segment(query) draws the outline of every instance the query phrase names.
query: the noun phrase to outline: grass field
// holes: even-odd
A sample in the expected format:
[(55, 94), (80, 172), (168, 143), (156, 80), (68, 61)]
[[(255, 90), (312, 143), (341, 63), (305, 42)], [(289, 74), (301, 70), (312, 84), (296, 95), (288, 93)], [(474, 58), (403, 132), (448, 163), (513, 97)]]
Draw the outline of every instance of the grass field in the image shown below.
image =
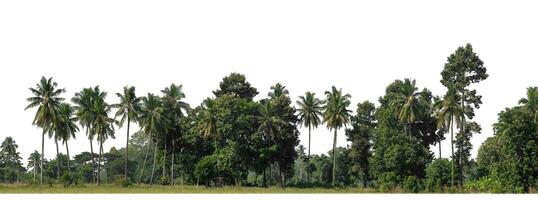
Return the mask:
[(0, 194), (13, 193), (231, 193), (229, 194), (238, 193), (244, 194), (253, 193), (251, 194), (260, 193), (369, 193), (376, 192), (370, 189), (354, 188), (338, 188), (334, 189), (330, 188), (289, 188), (283, 189), (279, 187), (262, 188), (258, 187), (233, 187), (211, 188), (207, 188), (203, 186), (161, 186), (155, 185), (151, 186), (147, 185), (136, 185), (126, 188), (114, 185), (102, 185), (98, 187), (92, 184), (70, 187), (65, 188), (63, 185), (43, 186), (16, 184), (5, 184), (0, 186)]

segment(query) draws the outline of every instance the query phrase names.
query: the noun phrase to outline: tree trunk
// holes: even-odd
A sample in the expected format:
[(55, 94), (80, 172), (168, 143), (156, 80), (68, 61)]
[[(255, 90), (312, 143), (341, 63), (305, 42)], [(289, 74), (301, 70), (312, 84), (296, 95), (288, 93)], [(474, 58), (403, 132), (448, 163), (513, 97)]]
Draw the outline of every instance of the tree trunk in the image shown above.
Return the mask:
[(57, 182), (60, 181), (60, 164), (59, 151), (58, 142), (56, 138), (55, 137), (55, 142), (57, 154), (57, 159), (56, 157), (57, 161)]
[(70, 156), (69, 152), (68, 143), (69, 142), (65, 141), (67, 156), (68, 157), (67, 162), (67, 166), (68, 172), (71, 176), (70, 165)]
[(336, 183), (336, 153), (337, 137), (337, 128), (335, 128), (334, 136), (333, 147), (333, 165), (332, 182), (332, 186), (335, 187)]
[(36, 181), (36, 163), (37, 165), (36, 160), (34, 155), (33, 158), (33, 166), (34, 164), (33, 169), (33, 182), (35, 185)]
[(451, 164), (451, 185), (453, 188), (454, 184), (454, 152), (454, 147), (453, 130), (453, 120), (454, 116), (451, 116), (449, 124), (450, 124), (451, 134), (451, 149), (452, 153)]
[(166, 141), (167, 141), (165, 137), (163, 141), (164, 148), (163, 155), (163, 166), (162, 177), (166, 177), (166, 162), (167, 146)]
[(308, 146), (308, 156), (306, 165), (307, 171), (307, 182), (310, 183), (310, 173), (309, 168), (310, 164), (311, 152), (311, 127), (310, 125), (308, 126), (309, 130), (309, 137), (308, 141), (309, 139)]
[(124, 180), (127, 181), (128, 171), (128, 152), (129, 138), (130, 122), (130, 118), (128, 114), (127, 117), (127, 131), (126, 148), (125, 155), (124, 172)]
[(265, 187), (267, 187), (266, 178), (266, 167), (263, 172), (263, 184), (262, 182), (263, 187), (267, 188)]
[[(96, 176), (97, 180), (97, 186), (100, 186), (100, 179), (101, 165), (102, 155), (102, 151), (99, 151), (99, 156), (97, 166), (98, 168)], [(102, 141), (100, 136), (98, 136), (98, 141), (100, 148), (101, 150), (102, 148)]]
[(152, 171), (150, 179), (150, 185), (154, 184), (153, 183), (154, 171), (155, 171), (156, 161), (157, 151), (158, 143), (156, 140), (155, 145), (154, 151), (153, 162)]
[(445, 132), (442, 131), (438, 134), (440, 134), (439, 137), (439, 158), (440, 160), (442, 156), (441, 151), (442, 147), (441, 149), (441, 142), (442, 134)]
[[(461, 193), (463, 182), (463, 164), (462, 160), (463, 154), (463, 137), (460, 142), (460, 147), (459, 166), (459, 177), (458, 186)], [(465, 109), (464, 105), (465, 96), (465, 92), (462, 92), (462, 103), (461, 101), (462, 109), (462, 117), (460, 133), (462, 137), (464, 136), (465, 132)]]
[(141, 182), (145, 167), (149, 150), (151, 146), (151, 141), (152, 141), (150, 137), (149, 141), (148, 146), (147, 146), (145, 155), (144, 160), (140, 174), (138, 184), (142, 183)]
[(170, 185), (174, 185), (174, 169), (175, 171), (174, 166), (175, 160), (174, 156), (175, 148), (175, 142), (176, 141), (172, 140), (172, 154), (171, 163), (171, 167), (170, 172), (171, 170), (171, 176)]
[(408, 122), (408, 129), (409, 139), (411, 142), (412, 139), (411, 128), (411, 124), (412, 123)]
[(43, 182), (43, 168), (44, 152), (44, 143), (45, 133), (45, 129), (43, 129), (42, 140), (41, 159), (40, 164), (41, 162), (40, 167), (40, 183), (42, 186)]
[[(95, 161), (93, 147), (93, 139), (89, 139), (90, 143), (91, 156), (92, 166), (92, 181), (94, 184), (96, 180), (95, 169)], [(87, 133), (88, 131), (89, 127), (88, 129), (87, 127)]]

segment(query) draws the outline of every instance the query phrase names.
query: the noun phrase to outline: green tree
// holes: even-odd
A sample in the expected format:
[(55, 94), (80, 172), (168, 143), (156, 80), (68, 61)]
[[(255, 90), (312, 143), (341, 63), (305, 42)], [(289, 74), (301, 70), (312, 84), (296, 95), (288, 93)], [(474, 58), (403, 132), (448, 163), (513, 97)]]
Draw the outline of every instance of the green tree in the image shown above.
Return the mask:
[[(460, 130), (459, 134), (464, 132), (466, 117), (470, 119), (474, 118), (474, 108), (478, 109), (481, 103), (481, 95), (477, 94), (476, 90), (469, 89), (469, 86), (473, 83), (478, 83), (488, 78), (487, 69), (483, 66), (483, 62), (474, 51), (471, 44), (466, 44), (466, 47), (459, 47), (454, 53), (449, 56), (442, 72), (441, 73), (442, 78), (441, 83), (446, 87), (453, 87), (459, 95), (461, 99), (459, 103), (464, 113), (461, 117)], [(459, 170), (459, 179), (458, 184), (461, 188), (463, 184), (463, 171)], [(461, 154), (458, 158), (464, 158)], [(461, 166), (462, 160), (458, 160)]]
[(246, 81), (246, 79), (244, 75), (237, 73), (231, 73), (231, 74), (223, 78), (222, 82), (220, 82), (220, 88), (213, 92), (216, 97), (220, 97), (226, 94), (234, 95), (240, 98), (244, 98), (248, 100), (252, 100), (254, 96), (258, 95), (257, 89), (253, 87), (251, 87), (250, 83)]
[[(306, 91), (305, 96), (299, 96), (300, 101), (296, 101), (299, 107), (298, 109), (298, 114), (300, 125), (308, 127), (308, 154), (307, 159), (310, 159), (311, 145), (310, 147), (311, 141), (311, 131), (312, 127), (317, 128), (321, 122), (320, 117), (323, 113), (322, 112), (323, 108), (322, 106), (323, 102), (315, 97), (315, 93), (307, 92)], [(307, 173), (307, 179), (310, 183), (310, 173)]]
[(438, 192), (443, 190), (443, 187), (447, 186), (448, 184), (451, 180), (451, 163), (448, 159), (444, 159), (440, 158), (442, 159), (437, 159), (435, 160), (427, 166), (426, 171), (426, 178), (425, 182), (426, 190), (429, 192)]
[(58, 113), (58, 125), (54, 128), (56, 128), (56, 132), (59, 136), (59, 137), (65, 145), (66, 146), (67, 158), (67, 168), (70, 175), (71, 173), (71, 169), (70, 160), (71, 158), (69, 152), (68, 142), (71, 138), (76, 139), (76, 135), (75, 134), (79, 129), (77, 125), (76, 124), (76, 118), (73, 116), (74, 110), (70, 105), (66, 103), (62, 103), (59, 108)]
[(138, 116), (141, 111), (141, 103), (142, 99), (136, 96), (135, 87), (129, 87), (125, 86), (123, 89), (123, 93), (116, 93), (116, 94), (120, 100), (120, 102), (111, 106), (118, 109), (115, 114), (115, 118), (122, 116), (118, 124), (120, 128), (127, 122), (127, 129), (126, 146), (124, 168), (124, 180), (127, 181), (128, 163), (129, 160), (128, 155), (129, 149), (128, 151), (129, 139), (130, 122), (138, 122)]
[(395, 99), (392, 103), (397, 106), (399, 111), (398, 114), (398, 119), (402, 122), (406, 122), (408, 126), (407, 132), (411, 141), (411, 126), (419, 117), (420, 113), (419, 106), (420, 106), (419, 97), (422, 94), (416, 91), (419, 89), (416, 86), (416, 81), (405, 78), (403, 84), (400, 85), (398, 94)]
[(39, 167), (41, 162), (40, 161), (41, 157), (38, 151), (36, 149), (35, 151), (31, 153), (29, 158), (27, 159), (28, 161), (27, 169), (32, 169), (33, 179), (33, 183), (36, 183), (37, 170)]
[(6, 137), (0, 146), (0, 182), (7, 182), (12, 183), (19, 180), (20, 175), (26, 170), (21, 163), (22, 159), (19, 152), (17, 152), (18, 145), (15, 142), (11, 137)]
[(361, 177), (363, 187), (367, 187), (368, 181), (370, 176), (369, 171), (369, 159), (372, 153), (371, 150), (371, 138), (373, 135), (376, 127), (375, 110), (375, 105), (369, 101), (365, 101), (357, 105), (357, 115), (351, 118), (351, 123), (352, 127), (350, 129), (346, 129), (346, 134), (347, 138), (351, 143), (351, 147), (349, 151), (349, 156), (352, 164), (351, 169), (352, 173), (356, 175)]
[[(97, 185), (100, 186), (101, 182), (101, 169), (103, 153), (103, 143), (109, 138), (115, 139), (114, 130), (114, 124), (117, 121), (112, 118), (108, 116), (111, 111), (111, 106), (102, 99), (96, 99), (93, 106), (94, 120), (91, 126), (93, 130), (91, 131), (97, 135), (97, 139), (99, 143), (99, 154), (97, 174)], [(102, 97), (106, 96), (106, 92), (104, 96)]]
[[(163, 123), (163, 119), (162, 112), (163, 114), (162, 102), (160, 98), (150, 93), (148, 93), (147, 97), (144, 97), (143, 100), (141, 112), (139, 117), (141, 130), (148, 135), (150, 139), (150, 143), (148, 145), (146, 152), (146, 157), (147, 159), (147, 153), (151, 145), (151, 141), (159, 139), (155, 136), (161, 131), (161, 123)], [(153, 184), (153, 177), (155, 168), (157, 148), (157, 141), (155, 141), (155, 146), (152, 171), (150, 180), (150, 184)], [(146, 159), (144, 159), (143, 167), (140, 175), (139, 182), (140, 182), (143, 175), (144, 168), (146, 161)]]
[[(326, 99), (326, 103), (323, 116), (323, 121), (327, 126), (330, 130), (334, 130), (333, 154), (336, 152), (337, 136), (337, 132), (339, 128), (344, 127), (350, 122), (350, 113), (351, 111), (347, 109), (349, 108), (351, 95), (347, 94), (342, 94), (342, 89), (338, 90), (337, 88), (333, 86), (331, 91), (325, 91)], [(332, 186), (334, 187), (336, 183), (336, 156), (333, 155), (333, 176)]]
[[(53, 124), (56, 120), (57, 110), (60, 104), (64, 99), (58, 96), (66, 91), (63, 89), (57, 89), (57, 83), (52, 81), (52, 77), (47, 79), (43, 76), (40, 81), (35, 88), (29, 88), (33, 95), (26, 99), (29, 103), (25, 109), (26, 110), (31, 108), (38, 107), (32, 124), (39, 127), (43, 130), (42, 135), (41, 162), (43, 162), (44, 158), (44, 138), (46, 133), (52, 129)], [(44, 183), (43, 182), (43, 163), (41, 163), (40, 178), (40, 184)]]

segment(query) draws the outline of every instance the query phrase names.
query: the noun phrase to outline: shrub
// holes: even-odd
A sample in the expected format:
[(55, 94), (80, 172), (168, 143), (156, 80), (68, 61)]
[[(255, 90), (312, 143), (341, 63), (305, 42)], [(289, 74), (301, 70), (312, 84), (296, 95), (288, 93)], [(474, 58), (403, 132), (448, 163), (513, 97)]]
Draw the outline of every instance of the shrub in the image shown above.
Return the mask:
[(504, 188), (499, 180), (495, 178), (492, 178), (487, 176), (479, 179), (480, 180), (467, 181), (464, 186), (465, 189), (470, 192), (478, 192), (495, 193), (499, 193), (506, 192), (505, 188)]
[(403, 183), (403, 187), (402, 187), (406, 193), (407, 192), (418, 193), (421, 189), (421, 181), (417, 178), (414, 176), (407, 176)]
[(194, 173), (196, 179), (198, 180), (202, 180), (206, 181), (206, 186), (209, 186), (209, 180), (211, 180), (216, 177), (217, 171), (216, 167), (217, 165), (217, 158), (213, 155), (209, 155), (211, 156), (206, 156), (201, 159), (195, 166)]
[(397, 175), (393, 172), (390, 172), (382, 174), (378, 179), (379, 189), (379, 190), (383, 192), (388, 192), (394, 189), (398, 184), (398, 179)]
[(65, 173), (61, 178), (61, 180), (60, 180), (64, 187), (70, 187), (76, 185), (78, 185), (78, 181), (79, 181), (77, 176), (73, 174)]
[(170, 184), (170, 180), (169, 180), (168, 176), (163, 176), (159, 179), (159, 183), (162, 185), (166, 185)]

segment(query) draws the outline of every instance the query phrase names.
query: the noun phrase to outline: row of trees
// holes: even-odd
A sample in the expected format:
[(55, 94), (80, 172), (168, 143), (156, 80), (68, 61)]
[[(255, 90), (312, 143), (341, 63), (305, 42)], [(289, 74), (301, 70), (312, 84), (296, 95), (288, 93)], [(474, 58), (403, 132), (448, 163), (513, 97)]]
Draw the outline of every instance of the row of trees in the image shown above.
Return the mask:
[[(380, 97), (378, 107), (367, 101), (358, 103), (355, 116), (349, 108), (351, 96), (333, 86), (320, 100), (314, 93), (306, 92), (293, 107), (287, 88), (279, 83), (273, 85), (267, 96), (258, 101), (253, 100), (259, 94), (241, 74), (233, 73), (223, 78), (213, 97), (205, 99), (200, 105), (193, 107), (183, 101), (185, 97), (181, 85), (172, 84), (161, 91), (161, 95), (149, 94), (141, 97), (137, 96), (134, 87), (124, 87), (123, 93), (118, 93), (118, 104), (110, 104), (105, 101), (107, 93), (100, 91), (98, 86), (86, 88), (76, 93), (69, 104), (60, 96), (66, 91), (59, 88), (52, 78), (42, 78), (35, 88), (30, 88), (33, 96), (28, 98), (29, 104), (26, 109), (37, 108), (33, 123), (42, 129), (42, 153), (32, 156), (34, 177), (38, 165), (42, 184), (45, 161), (43, 155), (45, 134), (55, 141), (57, 152), (55, 176), (59, 180), (62, 165), (66, 165), (66, 173), (71, 175), (71, 168), (83, 169), (90, 173), (77, 174), (99, 185), (103, 176), (108, 178), (109, 171), (123, 164), (123, 182), (175, 184), (178, 174), (181, 182), (221, 185), (226, 184), (258, 184), (258, 175), (262, 176), (261, 185), (278, 184), (283, 187), (288, 183), (312, 184), (311, 176), (315, 175), (317, 183), (327, 184), (328, 179), (333, 187), (350, 184), (360, 181), (363, 187), (375, 186), (382, 188), (418, 188), (419, 184), (424, 188), (463, 187), (465, 180), (473, 180), (469, 169), (474, 169), (475, 163), (470, 157), (472, 135), (481, 132), (480, 126), (472, 121), (475, 110), (482, 104), (481, 97), (471, 86), (488, 78), (484, 64), (468, 44), (449, 56), (441, 75), (441, 82), (448, 90), (443, 96), (435, 96), (426, 87), (420, 90), (413, 79), (397, 80), (387, 86), (384, 96)], [(328, 156), (310, 155), (310, 131), (323, 124), (334, 134), (333, 147)], [(85, 129), (91, 150), (75, 156), (75, 167), (70, 162), (68, 141), (75, 138), (78, 132)], [(127, 139), (125, 149), (114, 150), (114, 155), (103, 152), (103, 143), (115, 135), (115, 126), (123, 127), (127, 126)], [(298, 147), (299, 126), (308, 128), (308, 154), (304, 153), (304, 147)], [(441, 145), (446, 133), (450, 133), (451, 155), (449, 159), (441, 158)], [(336, 148), (338, 130), (344, 128), (350, 147)], [(67, 154), (66, 164), (61, 163), (58, 147), (58, 141), (65, 145)], [(130, 123), (137, 123), (140, 128), (130, 141)], [(435, 159), (430, 147), (437, 143), (439, 147), (439, 157)], [(94, 153), (93, 140), (98, 142), (98, 153)], [(482, 171), (486, 174), (496, 170), (485, 167)], [(132, 158), (128, 156), (135, 152), (145, 152)], [(148, 160), (152, 160), (151, 169), (146, 167)], [(160, 179), (156, 180), (156, 174), (160, 174)], [(306, 171), (306, 181), (302, 177)], [(327, 178), (327, 170), (331, 172)], [(330, 159), (330, 165), (325, 164)]]

